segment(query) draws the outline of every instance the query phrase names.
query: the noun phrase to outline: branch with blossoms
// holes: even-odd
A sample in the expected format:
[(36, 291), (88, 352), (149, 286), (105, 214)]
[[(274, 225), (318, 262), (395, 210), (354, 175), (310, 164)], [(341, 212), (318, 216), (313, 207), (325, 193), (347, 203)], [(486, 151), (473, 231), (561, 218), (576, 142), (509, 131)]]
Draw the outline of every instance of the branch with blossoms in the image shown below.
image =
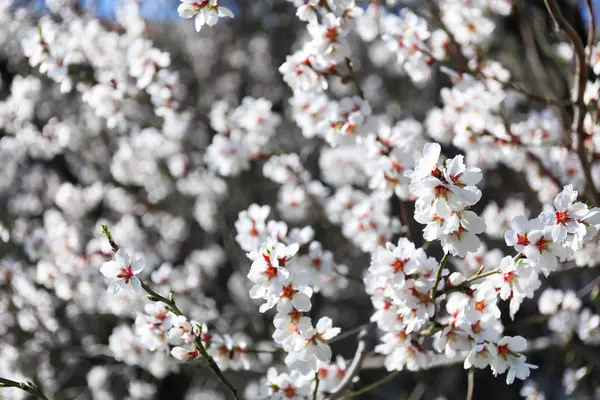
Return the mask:
[(138, 257), (132, 260), (128, 253), (117, 245), (112, 236), (107, 225), (102, 225), (102, 231), (116, 256), (116, 260), (105, 263), (100, 270), (106, 277), (114, 279), (110, 284), (108, 288), (109, 293), (116, 294), (126, 285), (130, 284), (137, 293), (142, 289), (147, 293), (150, 301), (163, 303), (166, 309), (177, 316), (177, 325), (171, 330), (184, 336), (186, 341), (193, 344), (193, 350), (182, 347), (174, 347), (170, 353), (176, 358), (183, 361), (190, 361), (201, 356), (210, 368), (231, 393), (234, 399), (240, 400), (238, 391), (225, 376), (213, 358), (207, 351), (202, 340), (202, 326), (187, 319), (179, 309), (175, 301), (172, 289), (168, 299), (157, 293), (145, 283), (141, 282), (137, 276), (144, 268), (143, 260)]

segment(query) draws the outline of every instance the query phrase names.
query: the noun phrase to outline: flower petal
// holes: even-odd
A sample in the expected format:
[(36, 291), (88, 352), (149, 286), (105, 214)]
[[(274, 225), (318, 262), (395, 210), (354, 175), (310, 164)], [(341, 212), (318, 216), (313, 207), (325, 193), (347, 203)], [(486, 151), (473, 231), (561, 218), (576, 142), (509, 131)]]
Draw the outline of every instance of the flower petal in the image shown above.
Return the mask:
[(143, 270), (145, 266), (145, 262), (144, 258), (140, 255), (136, 255), (133, 259), (131, 265), (132, 268), (132, 272), (137, 275), (138, 274)]
[(112, 278), (116, 278), (119, 274), (122, 268), (119, 262), (112, 260), (107, 262), (106, 262), (101, 266), (100, 271), (105, 277)]
[(120, 248), (117, 252), (115, 256), (116, 261), (122, 266), (125, 267), (130, 265), (131, 263), (131, 258), (128, 252), (122, 248)]
[(135, 276), (130, 279), (130, 283), (135, 292), (138, 293), (141, 291), (141, 281)]
[(121, 291), (125, 284), (124, 280), (120, 279), (110, 283), (107, 290), (110, 295), (114, 295), (119, 293)]

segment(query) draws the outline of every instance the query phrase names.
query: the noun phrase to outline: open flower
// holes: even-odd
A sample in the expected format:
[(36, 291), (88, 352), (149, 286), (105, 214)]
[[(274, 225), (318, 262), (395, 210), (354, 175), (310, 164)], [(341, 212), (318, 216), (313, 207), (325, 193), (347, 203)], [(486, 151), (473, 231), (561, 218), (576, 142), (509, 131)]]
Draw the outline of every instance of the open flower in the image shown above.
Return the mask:
[(234, 16), (231, 10), (218, 4), (218, 0), (182, 0), (182, 3), (179, 5), (178, 10), (179, 16), (183, 18), (190, 18), (195, 16), (195, 29), (199, 32), (204, 25), (213, 26), (217, 24), (219, 17), (228, 17), (232, 18)]
[(137, 293), (141, 290), (141, 283), (137, 275), (144, 269), (145, 263), (144, 259), (139, 255), (132, 259), (129, 253), (125, 250), (121, 248), (117, 252), (115, 256), (116, 260), (112, 260), (104, 263), (100, 269), (100, 271), (105, 277), (115, 279), (108, 285), (108, 292), (111, 294), (117, 294), (126, 284), (130, 284)]

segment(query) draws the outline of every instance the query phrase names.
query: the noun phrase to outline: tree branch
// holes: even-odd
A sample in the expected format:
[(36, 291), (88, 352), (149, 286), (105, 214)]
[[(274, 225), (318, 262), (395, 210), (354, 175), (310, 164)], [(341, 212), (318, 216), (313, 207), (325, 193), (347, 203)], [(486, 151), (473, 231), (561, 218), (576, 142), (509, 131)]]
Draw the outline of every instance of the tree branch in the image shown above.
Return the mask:
[(432, 291), (431, 299), (435, 306), (435, 302), (438, 296), (438, 287), (442, 277), (442, 272), (449, 256), (449, 253), (444, 253), (444, 255), (439, 263), (434, 282), (433, 286)]
[[(240, 399), (237, 389), (228, 380), (212, 357), (207, 351), (202, 342), (201, 337), (197, 336), (194, 341), (194, 346), (205, 360), (210, 368), (217, 376), (220, 380), (229, 390), (235, 400), (240, 400)], [(155, 292), (150, 286), (143, 282), (141, 282), (142, 289), (149, 295), (148, 299), (155, 302), (161, 302), (166, 305), (166, 309), (179, 316), (183, 316), (183, 314), (176, 304), (174, 297), (173, 290), (170, 291), (169, 299)], [(107, 225), (103, 224), (102, 227), (102, 231), (111, 245), (112, 249), (115, 253), (120, 249), (113, 239)]]
[(326, 399), (331, 400), (335, 399), (340, 394), (349, 386), (354, 378), (360, 372), (363, 359), (365, 356), (367, 348), (367, 338), (372, 331), (374, 326), (372, 322), (363, 327), (357, 337), (358, 343), (355, 354), (351, 363), (347, 369), (342, 380), (340, 382), (328, 395)]
[(17, 388), (39, 399), (44, 400), (49, 400), (39, 388), (38, 386), (31, 382), (18, 382), (3, 378), (0, 378), (0, 388), (4, 387), (6, 388), (10, 387)]
[(595, 22), (596, 24), (595, 17), (593, 7), (592, 0), (586, 0), (586, 4), (589, 17), (589, 26), (588, 30), (587, 49), (588, 52), (587, 57), (587, 64), (586, 68), (591, 65), (592, 51), (593, 46), (594, 48), (594, 42), (596, 33), (595, 30)]
[(574, 103), (574, 114), (572, 128), (577, 140), (576, 151), (582, 167), (586, 182), (587, 189), (591, 195), (591, 199), (596, 207), (600, 204), (600, 195), (595, 189), (591, 172), (591, 167), (587, 152), (585, 148), (585, 139), (586, 135), (583, 124), (586, 113), (586, 108), (584, 100), (584, 94), (587, 83), (588, 71), (585, 50), (583, 43), (577, 32), (569, 22), (564, 17), (556, 0), (544, 0), (546, 7), (554, 22), (557, 31), (562, 30), (566, 33), (575, 49), (576, 67), (575, 80), (572, 92), (572, 99)]

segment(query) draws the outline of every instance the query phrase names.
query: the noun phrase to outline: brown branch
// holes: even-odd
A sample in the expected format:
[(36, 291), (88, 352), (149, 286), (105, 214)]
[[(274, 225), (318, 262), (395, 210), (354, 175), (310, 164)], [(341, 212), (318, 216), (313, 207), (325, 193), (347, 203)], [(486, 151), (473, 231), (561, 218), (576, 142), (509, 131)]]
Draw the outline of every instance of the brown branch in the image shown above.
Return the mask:
[(595, 189), (591, 172), (591, 167), (587, 152), (585, 148), (585, 139), (586, 135), (583, 124), (586, 113), (586, 108), (584, 100), (584, 94), (587, 83), (588, 71), (585, 50), (583, 43), (577, 32), (569, 22), (564, 17), (556, 0), (544, 0), (546, 7), (554, 22), (556, 30), (563, 30), (569, 38), (575, 49), (576, 63), (575, 80), (572, 92), (572, 99), (574, 103), (574, 114), (572, 128), (573, 133), (576, 135), (576, 151), (582, 167), (586, 182), (587, 190), (591, 193), (591, 197), (595, 206), (600, 205), (600, 195)]
[[(237, 389), (225, 376), (211, 355), (207, 351), (199, 335), (194, 341), (194, 346), (199, 353), (205, 360), (210, 368), (217, 376), (220, 380), (229, 390), (235, 400), (241, 400)], [(161, 302), (166, 305), (166, 309), (179, 316), (183, 316), (184, 315), (176, 304), (172, 289), (168, 299), (156, 292), (145, 283), (141, 282), (142, 289), (149, 295), (148, 300), (156, 302)], [(119, 249), (119, 247), (113, 239), (107, 225), (103, 224), (102, 227), (102, 231), (111, 246), (112, 250), (116, 253)]]
[(400, 214), (402, 222), (407, 228), (406, 237), (411, 241), (413, 241), (412, 235), (411, 222), (408, 211), (408, 206), (409, 202), (404, 200), (400, 200)]
[(596, 34), (595, 29), (595, 22), (596, 24), (595, 17), (593, 7), (592, 0), (586, 0), (586, 4), (589, 17), (589, 25), (588, 32), (587, 47), (588, 51), (587, 60), (587, 64), (586, 68), (589, 68), (590, 65), (591, 67), (592, 49), (594, 46), (594, 42)]

